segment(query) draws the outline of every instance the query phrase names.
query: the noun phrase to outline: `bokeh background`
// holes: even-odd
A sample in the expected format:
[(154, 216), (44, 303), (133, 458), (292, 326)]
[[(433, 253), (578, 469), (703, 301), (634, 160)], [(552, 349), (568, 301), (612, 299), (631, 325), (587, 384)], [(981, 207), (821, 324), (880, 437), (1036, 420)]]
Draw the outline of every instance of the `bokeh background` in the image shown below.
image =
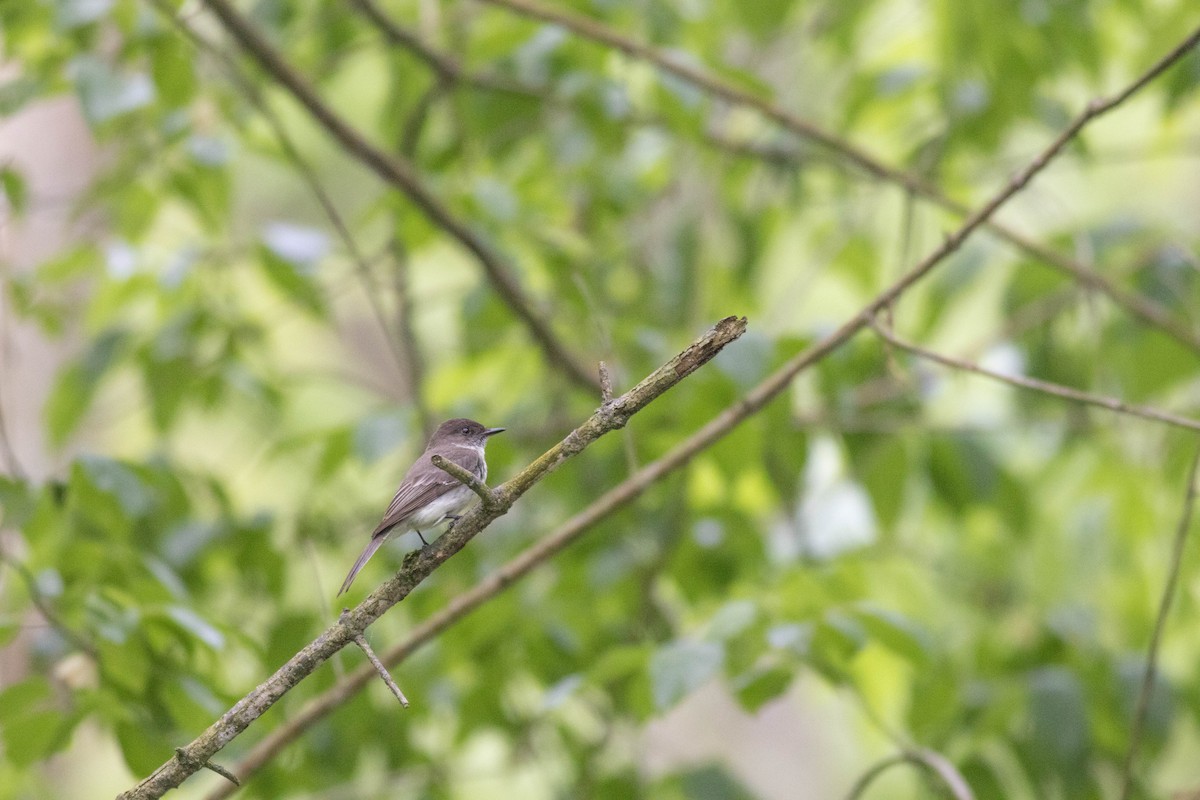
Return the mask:
[[(502, 482), (594, 410), (600, 393), (541, 347), (474, 253), (328, 131), (233, 39), (203, 2), (31, 0), (0, 4), (0, 289), (0, 799), (110, 797), (147, 775), (336, 618), (335, 591), (433, 423), (460, 414), (509, 429), (488, 447), (493, 482)], [(758, 414), (392, 670), (413, 704), (403, 712), (378, 680), (284, 749), (239, 792), (246, 798), (822, 798), (851, 796), (859, 779), (898, 754), (926, 753), (984, 798), (1116, 798), (1135, 739), (1132, 797), (1192, 797), (1200, 790), (1200, 547), (1186, 546), (1140, 734), (1134, 721), (1153, 625), (1167, 582), (1196, 433), (997, 384), (889, 347), (867, 330), (804, 372)], [(720, 357), (537, 487), (368, 632), (380, 650), (730, 406), (779, 366), (845, 321), (937, 246), (962, 220), (930, 194), (976, 208), (1048, 144), (1090, 100), (1124, 88), (1200, 24), (1188, 0), (926, 0), (581, 0), (553, 7), (592, 23), (579, 31), (488, 0), (258, 0), (233, 6), (342, 121), (410, 174), (488, 252), (586, 376), (602, 358), (626, 389), (723, 315), (747, 315), (750, 331)], [(998, 216), (1032, 248), (982, 230), (892, 305), (896, 334), (949, 356), (1190, 417), (1200, 401), (1200, 58), (1194, 52), (1085, 132)], [(217, 756), (233, 770), (254, 744), (364, 660), (346, 649)], [(895, 764), (858, 797), (955, 797), (946, 780), (918, 764)], [(379, 552), (349, 595), (356, 603), (418, 543), (407, 535)], [(758, 100), (738, 103), (650, 62), (655, 54)], [(210, 798), (225, 782), (202, 771), (171, 796)], [(891, 172), (866, 171), (847, 151), (862, 151)], [(797, 132), (796, 118), (829, 135), (824, 144)]]

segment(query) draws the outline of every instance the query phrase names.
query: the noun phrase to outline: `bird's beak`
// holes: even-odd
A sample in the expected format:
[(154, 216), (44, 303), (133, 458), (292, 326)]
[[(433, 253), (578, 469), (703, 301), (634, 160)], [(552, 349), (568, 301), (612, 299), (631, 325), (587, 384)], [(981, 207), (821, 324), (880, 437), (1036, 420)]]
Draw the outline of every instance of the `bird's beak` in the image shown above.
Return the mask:
[(497, 427), (499, 428), (494, 428), (486, 429), (485, 433), (488, 438), (496, 434), (504, 432), (507, 429)]

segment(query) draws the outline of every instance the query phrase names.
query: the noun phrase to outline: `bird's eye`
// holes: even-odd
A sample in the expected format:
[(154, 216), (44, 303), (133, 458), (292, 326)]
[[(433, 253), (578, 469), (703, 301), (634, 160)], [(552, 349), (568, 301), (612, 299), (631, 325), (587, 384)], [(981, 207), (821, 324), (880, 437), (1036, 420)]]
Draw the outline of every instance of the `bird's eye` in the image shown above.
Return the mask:
[(468, 427), (464, 427), (460, 430), (462, 434), (466, 435), (470, 433), (470, 429)]

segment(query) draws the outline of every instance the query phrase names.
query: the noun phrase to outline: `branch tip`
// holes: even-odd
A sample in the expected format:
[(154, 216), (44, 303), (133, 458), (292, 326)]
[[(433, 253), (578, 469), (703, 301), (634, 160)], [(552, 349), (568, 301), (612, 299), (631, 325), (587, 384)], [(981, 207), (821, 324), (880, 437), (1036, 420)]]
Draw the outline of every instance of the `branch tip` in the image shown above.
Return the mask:
[(602, 360), (598, 362), (598, 368), (601, 392), (602, 403), (607, 404), (611, 403), (613, 399), (613, 383), (609, 368), (605, 361)]
[(409, 702), (388, 671), (368, 643), (364, 635), (360, 633), (354, 637), (354, 641), (363, 651), (389, 689), (403, 707), (408, 708)]
[(482, 481), (468, 470), (438, 454), (434, 454), (431, 458), (431, 462), (438, 468), (443, 470), (476, 493), (485, 508), (491, 510), (497, 507), (499, 503), (495, 493)]

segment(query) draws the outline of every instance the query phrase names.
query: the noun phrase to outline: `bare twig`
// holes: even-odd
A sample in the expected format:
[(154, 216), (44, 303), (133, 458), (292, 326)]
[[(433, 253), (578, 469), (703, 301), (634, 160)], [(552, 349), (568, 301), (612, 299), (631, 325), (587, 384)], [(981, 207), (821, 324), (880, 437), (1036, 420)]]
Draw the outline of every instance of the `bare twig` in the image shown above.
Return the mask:
[(431, 462), (437, 467), (446, 472), (469, 488), (478, 495), (486, 509), (495, 505), (497, 501), (493, 491), (482, 481), (466, 469), (438, 454), (434, 454), (431, 458)]
[(1146, 406), (1131, 404), (1118, 399), (1094, 394), (1034, 378), (1004, 374), (983, 367), (977, 364), (938, 353), (901, 339), (881, 325), (873, 324), (874, 331), (890, 345), (920, 357), (959, 371), (969, 372), (1014, 386), (1097, 407), (1116, 413), (1139, 417), (1177, 427), (1200, 431), (1200, 420), (1180, 416)]
[(941, 781), (956, 800), (974, 800), (974, 795), (968, 783), (956, 767), (947, 759), (936, 751), (921, 748), (904, 751), (879, 761), (862, 775), (847, 794), (847, 800), (858, 800), (874, 780), (887, 769), (900, 764), (907, 763), (920, 767), (934, 775)]
[[(751, 416), (790, 386), (794, 377), (830, 354), (871, 322), (878, 310), (888, 305), (955, 249), (966, 236), (1041, 169), (1096, 112), (1094, 103), (1027, 168), (1002, 189), (1000, 193), (937, 250), (864, 307), (843, 326), (792, 358), (734, 404), (663, 456), (644, 467), (557, 529), (468, 591), (454, 598), (447, 607), (414, 630), (409, 637), (389, 650), (383, 660), (392, 667), (511, 584), (572, 543), (595, 524), (634, 500), (658, 480), (684, 465)], [(272, 732), (254, 748), (238, 768), (246, 776), (258, 770), (309, 727), (352, 697), (371, 679), (370, 669), (356, 672), (304, 706), (297, 716)], [(1151, 70), (1155, 75), (1165, 67), (1162, 60)], [(1183, 53), (1176, 49), (1167, 59), (1178, 59)], [(228, 796), (217, 791), (209, 800)], [(1119, 96), (1128, 97), (1133, 91), (1127, 90)], [(1144, 77), (1137, 85), (1145, 85)]]
[(56, 631), (70, 644), (87, 655), (94, 661), (100, 663), (97, 648), (86, 638), (69, 627), (57, 614), (44, 597), (35, 577), (25, 565), (6, 554), (0, 553), (0, 562), (8, 564), (11, 569), (18, 574), (26, 585), (31, 603), (46, 621), (51, 628)]
[(579, 386), (595, 391), (597, 384), (590, 372), (562, 343), (542, 315), (527, 296), (503, 256), (437, 198), (418, 175), (410, 162), (398, 156), (388, 154), (373, 144), (322, 101), (314, 89), (228, 0), (202, 0), (241, 47), (304, 107), (315, 120), (354, 157), (388, 183), (399, 189), (434, 223), (474, 255), (495, 290), (525, 326), (548, 360)]
[[(859, 146), (708, 71), (694, 62), (680, 59), (664, 51), (629, 37), (595, 20), (529, 0), (481, 0), (524, 16), (562, 26), (576, 34), (652, 64), (667, 73), (729, 103), (753, 109), (790, 132), (834, 152), (869, 175), (899, 185), (909, 192), (961, 217), (967, 217), (971, 208), (950, 198), (920, 177), (886, 164)], [(1125, 291), (1083, 264), (1040, 243), (997, 221), (989, 220), (985, 224), (992, 233), (1051, 267), (1100, 292), (1135, 316), (1167, 333), (1191, 349), (1200, 351), (1200, 335), (1168, 314), (1162, 307), (1143, 297)], [(1164, 69), (1193, 47), (1200, 38), (1197, 29), (1160, 63)], [(1162, 71), (1152, 70), (1128, 88), (1136, 92)], [(1118, 105), (1125, 98), (1117, 96), (1111, 99)]]
[[(354, 637), (355, 642), (367, 657), (370, 663), (392, 693), (404, 708), (409, 708), (409, 702), (394, 680), (385, 666), (380, 660), (367, 640), (365, 634), (361, 633)], [(350, 611), (344, 607), (338, 621), (343, 622)]]
[(396, 327), (399, 345), (404, 353), (410, 400), (416, 410), (425, 438), (431, 437), (434, 427), (433, 416), (425, 401), (423, 394), (425, 363), (415, 332), (413, 303), (408, 283), (409, 263), (407, 249), (397, 234), (391, 241), (393, 260), (392, 278), (395, 297)]
[(600, 382), (602, 403), (607, 403), (611, 402), (613, 397), (613, 384), (611, 375), (608, 366), (604, 361), (600, 361), (598, 365), (598, 370)]
[(495, 501), (491, 507), (476, 507), (428, 547), (409, 553), (398, 573), (368, 596), (364, 601), (301, 650), (256, 689), (247, 694), (183, 750), (191, 761), (170, 760), (132, 789), (119, 796), (124, 800), (143, 800), (160, 797), (196, 771), (190, 767), (207, 761), (332, 655), (351, 642), (369, 626), (496, 519), (505, 514), (518, 499), (543, 478), (605, 434), (624, 427), (632, 416), (718, 354), (726, 345), (740, 337), (746, 329), (746, 318), (727, 317), (619, 398), (601, 408), (549, 450), (492, 493)]
[(196, 771), (201, 768), (207, 769), (225, 778), (236, 787), (240, 786), (240, 781), (235, 775), (225, 768), (220, 765), (207, 760), (200, 762), (193, 761), (183, 748), (175, 748), (175, 753), (180, 762), (186, 765)]
[(1131, 726), (1129, 746), (1124, 759), (1121, 800), (1127, 800), (1131, 796), (1135, 775), (1135, 765), (1151, 697), (1156, 679), (1158, 654), (1164, 629), (1173, 601), (1180, 574), (1183, 556), (1192, 520), (1198, 488), (1197, 479), (1200, 468), (1200, 447), (1192, 459), (1188, 474), (1186, 492), (1183, 507), (1175, 534), (1166, 582), (1163, 588), (1152, 634), (1147, 650), (1146, 666), (1138, 694), (1137, 703)]

